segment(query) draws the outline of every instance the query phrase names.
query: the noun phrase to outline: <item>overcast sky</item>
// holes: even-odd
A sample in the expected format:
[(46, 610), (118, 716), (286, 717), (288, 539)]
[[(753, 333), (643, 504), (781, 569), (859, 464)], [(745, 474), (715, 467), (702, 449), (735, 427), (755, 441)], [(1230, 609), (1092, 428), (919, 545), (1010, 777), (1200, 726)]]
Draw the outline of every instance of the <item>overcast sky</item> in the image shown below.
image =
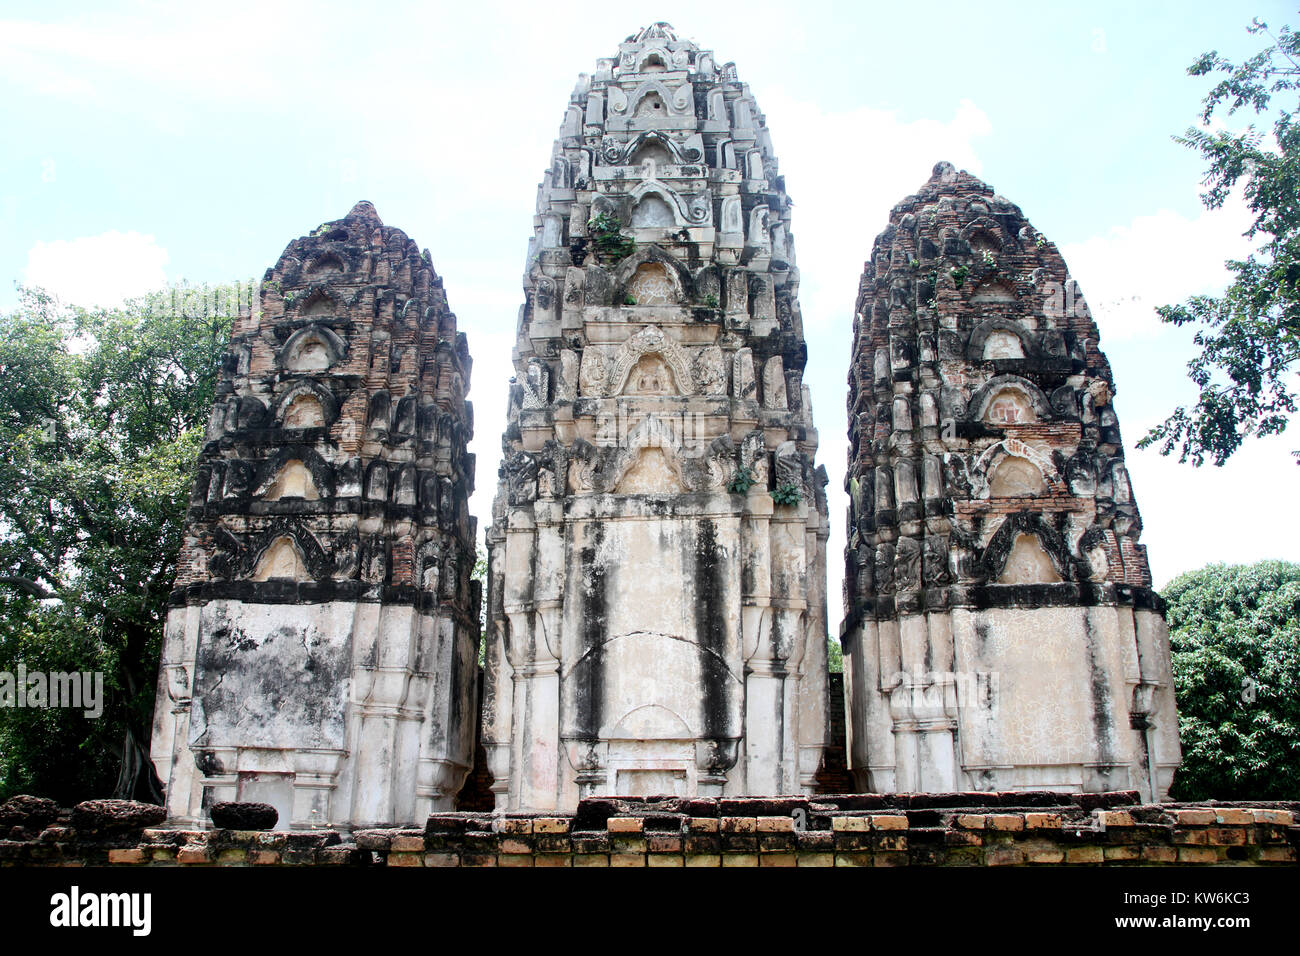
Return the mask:
[(644, 24), (663, 19), (737, 69), (765, 114), (794, 208), (793, 223), (821, 460), (831, 472), (830, 627), (837, 632), (845, 508), (846, 380), (857, 278), (891, 207), (925, 182), (934, 163), (946, 159), (984, 179), (1060, 246), (1094, 313), (1118, 384), (1116, 403), (1156, 585), (1210, 562), (1300, 557), (1300, 510), (1293, 506), (1300, 432), (1249, 444), (1225, 467), (1196, 469), (1133, 447), (1141, 434), (1195, 394), (1185, 375), (1192, 333), (1160, 326), (1152, 307), (1224, 287), (1223, 260), (1246, 252), (1241, 206), (1207, 214), (1198, 198), (1202, 160), (1170, 139), (1194, 121), (1209, 83), (1184, 72), (1196, 55), (1212, 48), (1238, 60), (1264, 45), (1244, 30), (1254, 15), (1277, 27), (1296, 18), (1286, 4), (1162, 3), (886, 3), (338, 4), (0, 3), (0, 269), (0, 310), (17, 302), (12, 283), (41, 284), (78, 303), (109, 302), (178, 280), (213, 283), (260, 276), (289, 241), (365, 199), (430, 253), (472, 350), (478, 489), (470, 508), (486, 523), (499, 459), (511, 346), (536, 190), (576, 78)]

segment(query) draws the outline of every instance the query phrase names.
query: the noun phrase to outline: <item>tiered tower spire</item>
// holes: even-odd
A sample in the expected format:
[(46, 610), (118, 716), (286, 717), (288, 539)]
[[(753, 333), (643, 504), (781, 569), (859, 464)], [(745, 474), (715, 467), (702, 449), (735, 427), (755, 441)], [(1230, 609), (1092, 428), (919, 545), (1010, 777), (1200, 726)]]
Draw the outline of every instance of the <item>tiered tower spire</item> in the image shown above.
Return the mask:
[(850, 757), (860, 790), (881, 792), (999, 789), (1140, 790), (1152, 800), (1165, 796), (1180, 757), (1166, 626), (1160, 598), (1153, 590), (1113, 402), (1114, 383), (1088, 308), (1056, 247), (1031, 226), (1019, 209), (977, 179), (942, 162), (921, 190), (895, 207), (863, 273), (857, 306), (849, 398), (850, 448), (847, 482), (851, 500), (846, 556), (844, 645), (851, 732)]
[(271, 803), (284, 826), (422, 823), (432, 809), (450, 809), (472, 761), (480, 589), (473, 581), (475, 522), (466, 509), (475, 469), (465, 447), (472, 430), (468, 348), (428, 257), (400, 230), (383, 225), (371, 203), (361, 202), (346, 215), (291, 243), (262, 282), (260, 308), (236, 321), (199, 465), (165, 638), (152, 748), (173, 820), (201, 823), (211, 803), (230, 800)]
[(610, 793), (788, 793), (811, 787), (825, 737), (825, 471), (814, 466), (817, 437), (802, 372), (806, 360), (787, 197), (763, 116), (732, 66), (658, 22), (629, 38), (574, 89), (540, 192), (528, 257), (499, 487), (489, 533), (490, 591), (484, 729), (500, 809), (573, 808), (581, 795)]

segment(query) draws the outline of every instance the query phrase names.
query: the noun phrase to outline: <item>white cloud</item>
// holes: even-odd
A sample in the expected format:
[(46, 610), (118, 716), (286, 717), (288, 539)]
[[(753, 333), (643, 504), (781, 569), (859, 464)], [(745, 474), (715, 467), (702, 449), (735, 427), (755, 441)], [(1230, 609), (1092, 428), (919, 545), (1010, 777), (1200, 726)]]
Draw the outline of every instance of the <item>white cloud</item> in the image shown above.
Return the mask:
[(39, 286), (57, 295), (66, 302), (84, 306), (109, 306), (167, 285), (164, 267), (168, 261), (168, 252), (158, 244), (154, 236), (131, 232), (109, 231), (96, 236), (82, 237), (70, 240), (38, 241), (29, 251), (24, 283), (30, 286)]
[(1166, 209), (1134, 218), (1129, 224), (1113, 227), (1108, 234), (1063, 247), (1062, 254), (1081, 287), (1105, 342), (1156, 336), (1166, 329), (1153, 310), (1158, 306), (1181, 302), (1191, 295), (1220, 293), (1231, 278), (1224, 261), (1247, 256), (1253, 245), (1242, 236), (1252, 220), (1244, 204), (1231, 200), (1222, 210), (1203, 211), (1193, 219)]

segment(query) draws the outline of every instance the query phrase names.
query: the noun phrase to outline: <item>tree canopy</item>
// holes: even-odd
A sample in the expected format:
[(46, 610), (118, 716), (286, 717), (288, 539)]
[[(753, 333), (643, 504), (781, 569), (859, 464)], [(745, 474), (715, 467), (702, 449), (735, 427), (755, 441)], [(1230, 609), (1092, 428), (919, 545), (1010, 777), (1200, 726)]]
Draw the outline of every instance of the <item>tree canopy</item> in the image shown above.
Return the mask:
[(17, 310), (0, 318), (0, 670), (103, 671), (106, 699), (103, 717), (91, 720), (76, 710), (0, 708), (0, 796), (22, 790), (68, 799), (110, 795), (158, 798), (148, 759), (149, 732), (166, 598), (173, 584), (194, 465), (213, 398), (217, 373), (229, 333), (229, 318), (216, 313), (196, 316), (176, 307), (185, 297), (159, 294), (112, 310), (67, 308), (40, 290), (24, 290)]
[(1295, 364), (1300, 355), (1300, 128), (1295, 119), (1296, 94), (1300, 89), (1300, 35), (1285, 26), (1275, 35), (1257, 18), (1248, 31), (1269, 37), (1272, 45), (1238, 64), (1212, 51), (1200, 55), (1187, 70), (1191, 76), (1221, 76), (1204, 100), (1201, 122), (1208, 125), (1218, 112), (1229, 117), (1243, 108), (1273, 120), (1270, 134), (1250, 126), (1240, 132), (1191, 128), (1175, 140), (1199, 152), (1208, 163), (1202, 199), (1208, 209), (1219, 208), (1239, 189), (1254, 219), (1246, 235), (1261, 244), (1247, 259), (1225, 263), (1233, 278), (1222, 297), (1198, 296), (1157, 310), (1164, 322), (1198, 327), (1194, 340), (1202, 351), (1188, 365), (1188, 375), (1200, 392), (1195, 407), (1179, 407), (1139, 442), (1139, 447), (1158, 444), (1163, 455), (1179, 451), (1180, 461), (1201, 465), (1207, 457), (1222, 466), (1248, 436), (1282, 433), (1296, 408)]
[(1250, 566), (1211, 565), (1176, 578), (1165, 591), (1183, 758), (1171, 794), (1177, 799), (1295, 799), (1300, 792), (1300, 565), (1266, 560)]

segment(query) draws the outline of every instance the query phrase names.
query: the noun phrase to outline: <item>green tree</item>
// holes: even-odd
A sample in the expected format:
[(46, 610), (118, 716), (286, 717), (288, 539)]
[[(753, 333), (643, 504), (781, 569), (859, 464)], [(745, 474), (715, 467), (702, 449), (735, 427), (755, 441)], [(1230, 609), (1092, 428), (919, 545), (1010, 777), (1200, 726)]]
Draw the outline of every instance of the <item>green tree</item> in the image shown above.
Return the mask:
[(1175, 799), (1296, 799), (1300, 794), (1300, 565), (1266, 560), (1250, 566), (1212, 565), (1176, 578), (1165, 591), (1183, 758), (1171, 792)]
[(1296, 123), (1294, 95), (1300, 88), (1300, 35), (1283, 26), (1276, 36), (1257, 18), (1247, 30), (1267, 36), (1273, 44), (1238, 64), (1212, 52), (1201, 54), (1187, 70), (1192, 76), (1218, 75), (1221, 79), (1203, 100), (1202, 123), (1207, 124), (1221, 107), (1228, 117), (1244, 107), (1272, 119), (1271, 136), (1251, 126), (1237, 132), (1191, 128), (1174, 140), (1199, 152), (1209, 162), (1202, 199), (1208, 209), (1220, 208), (1238, 186), (1254, 219), (1246, 235), (1260, 244), (1247, 259), (1225, 263), (1234, 277), (1222, 297), (1199, 296), (1157, 310), (1164, 322), (1198, 327), (1194, 340), (1202, 352), (1188, 364), (1188, 374), (1201, 393), (1194, 407), (1181, 406), (1139, 441), (1139, 448), (1159, 443), (1162, 455), (1178, 450), (1181, 461), (1201, 465), (1207, 456), (1221, 466), (1251, 434), (1265, 435), (1283, 432), (1295, 409), (1294, 366), (1300, 355), (1300, 125)]
[[(196, 318), (175, 307), (187, 290), (135, 300), (113, 310), (67, 308), (39, 290), (24, 290), (18, 310), (0, 319), (0, 669), (103, 670), (106, 696), (104, 716), (94, 721), (75, 710), (0, 710), (0, 795), (24, 789), (66, 799), (112, 794), (157, 799), (159, 794), (147, 755), (165, 602), (174, 581), (192, 475), (229, 330), (229, 318), (218, 313)], [(236, 301), (224, 288), (190, 299)]]
[(830, 673), (843, 673), (843, 655), (842, 646), (838, 638), (832, 636), (828, 638), (828, 668)]

